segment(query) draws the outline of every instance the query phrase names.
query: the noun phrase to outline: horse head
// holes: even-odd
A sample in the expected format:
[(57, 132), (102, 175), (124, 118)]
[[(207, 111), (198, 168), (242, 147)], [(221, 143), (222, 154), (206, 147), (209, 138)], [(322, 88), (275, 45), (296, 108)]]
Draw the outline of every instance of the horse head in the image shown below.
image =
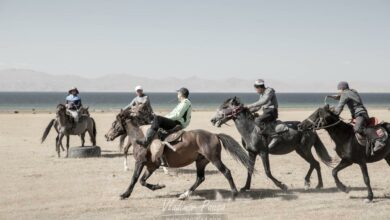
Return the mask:
[(108, 141), (112, 141), (119, 136), (120, 136), (126, 133), (125, 122), (126, 124), (126, 118), (128, 117), (126, 111), (124, 111), (121, 109), (120, 113), (116, 116), (116, 120), (113, 122), (111, 127), (107, 133), (105, 135), (106, 140)]
[(223, 102), (223, 103), (217, 110), (215, 116), (211, 119), (211, 123), (215, 126), (219, 127), (223, 124), (232, 119), (235, 120), (237, 116), (240, 112), (244, 111), (245, 109), (239, 98), (235, 97), (234, 98), (230, 98)]
[(334, 125), (340, 121), (339, 115), (335, 115), (327, 103), (324, 107), (321, 107), (316, 110), (306, 119), (300, 123), (299, 128), (304, 130), (311, 129), (316, 130), (329, 127)]
[(59, 115), (65, 115), (66, 113), (66, 106), (63, 104), (58, 104), (56, 108), (56, 114)]

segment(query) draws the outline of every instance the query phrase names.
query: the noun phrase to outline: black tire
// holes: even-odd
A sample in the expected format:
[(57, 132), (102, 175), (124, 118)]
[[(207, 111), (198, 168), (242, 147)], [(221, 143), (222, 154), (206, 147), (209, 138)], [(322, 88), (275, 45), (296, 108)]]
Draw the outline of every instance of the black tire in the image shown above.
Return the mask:
[(96, 157), (100, 157), (101, 155), (101, 151), (100, 147), (96, 146), (86, 146), (84, 147), (71, 147), (69, 150), (69, 155), (67, 155), (71, 158), (83, 158)]

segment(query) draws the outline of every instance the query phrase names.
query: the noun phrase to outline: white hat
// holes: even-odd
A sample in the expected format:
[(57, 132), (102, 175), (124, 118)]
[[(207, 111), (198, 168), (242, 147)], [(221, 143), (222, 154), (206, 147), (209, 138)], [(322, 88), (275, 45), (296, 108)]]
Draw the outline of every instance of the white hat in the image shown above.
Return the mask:
[(139, 85), (135, 87), (135, 91), (141, 90), (142, 92), (143, 90), (142, 86)]
[(256, 86), (260, 86), (264, 85), (264, 80), (262, 79), (257, 79), (254, 84)]

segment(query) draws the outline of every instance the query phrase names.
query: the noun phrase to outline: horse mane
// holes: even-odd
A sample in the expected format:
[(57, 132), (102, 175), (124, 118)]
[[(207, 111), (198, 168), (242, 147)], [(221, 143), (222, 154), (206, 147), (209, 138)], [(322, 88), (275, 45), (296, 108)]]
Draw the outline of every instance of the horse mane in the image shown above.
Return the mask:
[(117, 116), (120, 120), (129, 120), (135, 125), (139, 126), (146, 125), (150, 124), (151, 118), (153, 117), (151, 109), (150, 109), (146, 106), (137, 106), (132, 108), (126, 109), (120, 112)]

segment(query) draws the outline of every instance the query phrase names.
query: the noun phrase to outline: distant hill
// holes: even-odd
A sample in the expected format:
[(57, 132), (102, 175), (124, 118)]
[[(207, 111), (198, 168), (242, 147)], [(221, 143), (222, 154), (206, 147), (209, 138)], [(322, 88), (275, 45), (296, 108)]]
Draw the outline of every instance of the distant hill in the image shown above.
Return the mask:
[[(178, 88), (183, 86), (187, 87), (193, 92), (253, 92), (253, 80), (234, 78), (229, 78), (217, 80), (202, 79), (195, 76), (188, 78), (178, 78), (170, 77), (166, 78), (152, 79), (145, 76), (138, 76), (122, 74), (112, 74), (95, 78), (86, 78), (81, 76), (71, 75), (55, 75), (24, 69), (5, 69), (0, 71), (0, 91), (65, 91), (72, 86), (76, 86), (83, 91), (127, 91), (131, 90), (137, 85), (142, 85), (148, 92), (171, 92)], [(333, 81), (304, 83), (299, 83), (303, 80), (297, 79), (297, 82), (286, 82), (281, 79), (266, 79), (268, 85), (274, 88), (279, 92), (330, 92), (335, 90), (337, 82)], [(350, 84), (355, 88), (363, 92), (390, 92), (389, 82), (360, 82), (351, 80)]]

